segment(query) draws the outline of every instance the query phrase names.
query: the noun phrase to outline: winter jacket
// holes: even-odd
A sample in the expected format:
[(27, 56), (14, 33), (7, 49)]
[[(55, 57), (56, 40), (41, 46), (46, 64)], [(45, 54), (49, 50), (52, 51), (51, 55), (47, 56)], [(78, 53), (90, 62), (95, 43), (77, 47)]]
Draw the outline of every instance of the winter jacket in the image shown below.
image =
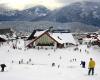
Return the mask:
[(5, 64), (1, 64), (0, 66), (2, 67), (6, 67), (6, 65)]
[(95, 61), (91, 60), (89, 62), (89, 68), (95, 68)]

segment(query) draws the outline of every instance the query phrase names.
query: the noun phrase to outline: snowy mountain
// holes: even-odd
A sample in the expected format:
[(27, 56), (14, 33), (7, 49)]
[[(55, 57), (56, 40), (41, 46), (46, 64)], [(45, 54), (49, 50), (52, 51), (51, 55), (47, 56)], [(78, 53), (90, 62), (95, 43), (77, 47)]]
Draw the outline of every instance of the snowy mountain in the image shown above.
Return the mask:
[(46, 21), (50, 21), (63, 23), (70, 22), (79, 22), (91, 25), (100, 26), (100, 3), (98, 2), (93, 2), (85, 1), (81, 1), (83, 2), (79, 2), (73, 3), (67, 6), (62, 7), (62, 8), (51, 11), (45, 7), (43, 6), (37, 6), (24, 10), (20, 11), (7, 9), (4, 8), (4, 10), (1, 6), (0, 11), (0, 21), (12, 21), (10, 20), (19, 21), (42, 21), (42, 20)]
[(54, 11), (53, 11), (51, 15), (50, 14), (48, 19), (48, 16), (46, 19), (48, 20), (49, 18), (50, 21), (54, 21), (63, 23), (70, 22), (79, 22), (91, 25), (100, 26), (100, 3), (98, 2), (89, 2), (86, 1), (82, 2), (77, 2), (64, 7), (60, 9), (58, 9)]
[(16, 20), (21, 20), (24, 21), (22, 20), (27, 21), (40, 19), (46, 16), (47, 16), (50, 11), (50, 10), (43, 6), (36, 6), (32, 8), (31, 8), (21, 11), (20, 11), (15, 15), (19, 18)]
[(48, 15), (49, 11), (50, 10), (42, 6), (36, 6), (34, 7), (20, 11), (16, 10), (12, 10), (3, 8), (0, 9), (0, 21), (14, 21), (12, 20), (17, 21), (28, 21), (40, 18), (41, 20), (41, 17), (44, 17)]
[[(87, 29), (86, 27), (87, 30), (91, 30), (93, 28), (90, 27), (90, 25), (93, 26), (98, 26), (99, 28), (100, 24), (100, 3), (98, 2), (93, 2), (85, 1), (81, 1), (83, 2), (79, 2), (73, 3), (71, 4), (58, 9), (52, 11), (43, 6), (37, 6), (23, 10), (22, 11), (14, 10), (9, 9), (1, 7), (0, 10), (0, 21), (7, 21), (8, 25), (7, 25), (5, 26), (9, 26), (9, 24), (10, 24), (12, 23), (11, 22), (8, 21), (12, 21), (18, 21), (19, 23), (18, 23), (14, 24), (12, 22), (13, 26), (15, 26), (17, 24), (18, 26), (23, 23), (21, 23), (22, 22), (25, 21), (29, 21), (25, 23), (24, 22), (23, 26), (20, 26), (24, 28), (24, 27), (28, 25), (28, 26), (32, 24), (33, 26), (33, 22), (35, 25), (35, 23), (39, 23), (37, 25), (41, 24), (41, 21), (45, 21), (42, 24), (47, 21), (47, 22), (50, 21), (49, 23), (52, 23), (49, 25), (55, 26), (54, 24), (57, 23), (57, 28), (60, 27), (58, 28), (62, 28), (62, 26), (62, 25), (65, 26), (66, 23), (71, 24), (72, 22), (72, 26), (74, 22), (75, 26), (77, 21), (77, 25), (78, 25), (82, 26), (83, 24), (87, 26), (88, 26), (88, 28), (91, 28), (91, 29)], [(81, 30), (84, 28), (80, 27), (80, 31)], [(42, 25), (38, 26), (41, 28)], [(76, 31), (76, 28), (74, 28), (75, 30), (73, 31)], [(96, 29), (92, 30), (92, 31), (96, 31), (94, 30)], [(58, 24), (59, 22), (60, 26)], [(67, 28), (65, 27), (63, 27), (63, 28)], [(47, 25), (46, 23), (45, 25)], [(19, 21), (22, 21), (20, 22)], [(26, 24), (27, 23), (29, 24)], [(52, 24), (53, 22), (53, 25)], [(70, 26), (69, 27), (70, 29)]]
[(14, 20), (14, 17), (18, 11), (17, 10), (13, 10), (5, 7), (1, 7), (0, 5), (0, 21), (1, 21)]

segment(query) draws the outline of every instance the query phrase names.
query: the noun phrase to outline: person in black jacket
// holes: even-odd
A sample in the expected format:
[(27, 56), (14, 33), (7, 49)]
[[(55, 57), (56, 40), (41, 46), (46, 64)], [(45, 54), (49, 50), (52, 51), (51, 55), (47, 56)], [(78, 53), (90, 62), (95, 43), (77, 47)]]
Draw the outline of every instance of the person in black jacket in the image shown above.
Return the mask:
[(0, 67), (1, 65), (1, 72), (4, 72), (4, 68), (7, 66), (5, 64), (1, 64)]
[(85, 61), (81, 61), (81, 64), (79, 65), (82, 65), (82, 68), (85, 68), (86, 62)]

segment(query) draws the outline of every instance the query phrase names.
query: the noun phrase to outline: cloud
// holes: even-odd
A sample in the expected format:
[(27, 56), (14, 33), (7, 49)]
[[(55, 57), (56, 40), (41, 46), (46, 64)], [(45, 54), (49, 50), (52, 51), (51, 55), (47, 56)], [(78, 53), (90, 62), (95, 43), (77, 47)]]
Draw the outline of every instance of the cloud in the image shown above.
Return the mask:
[(4, 8), (3, 9), (5, 8), (6, 9), (9, 7), (5, 4), (0, 4), (0, 9)]
[(4, 4), (13, 9), (17, 9), (21, 10), (26, 8), (31, 7), (38, 5), (42, 5), (49, 8), (50, 9), (54, 9), (62, 6), (64, 5), (60, 3), (55, 0), (0, 0), (0, 4)]
[(63, 3), (61, 4), (66, 5), (76, 2), (85, 1), (96, 2), (100, 2), (100, 0), (56, 0), (58, 3)]
[[(65, 6), (66, 5), (70, 4), (74, 2), (81, 1), (88, 1), (86, 0), (0, 0), (0, 4), (5, 7), (5, 6), (13, 9), (17, 9), (21, 10), (35, 6), (40, 5), (42, 5), (50, 9), (53, 9)], [(99, 1), (100, 3), (100, 0), (95, 0), (95, 1)], [(94, 0), (87, 0), (89, 1), (93, 1)]]
[(57, 2), (65, 4), (68, 4), (79, 1), (84, 1), (82, 0), (56, 0)]
[(60, 3), (67, 4), (80, 1), (87, 1), (96, 2), (100, 2), (100, 0), (55, 0)]

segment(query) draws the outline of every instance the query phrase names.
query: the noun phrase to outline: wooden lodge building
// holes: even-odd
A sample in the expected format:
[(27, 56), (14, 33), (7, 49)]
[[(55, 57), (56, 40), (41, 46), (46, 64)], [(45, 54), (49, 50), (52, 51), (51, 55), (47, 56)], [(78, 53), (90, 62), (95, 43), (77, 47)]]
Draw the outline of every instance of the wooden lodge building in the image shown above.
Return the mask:
[(42, 31), (33, 31), (33, 32), (28, 39), (28, 44), (25, 45), (30, 48), (41, 47), (39, 48), (45, 47), (60, 48), (65, 48), (69, 46), (70, 45), (76, 45), (76, 42), (74, 38), (71, 33), (54, 33), (47, 31), (49, 30), (46, 30)]

